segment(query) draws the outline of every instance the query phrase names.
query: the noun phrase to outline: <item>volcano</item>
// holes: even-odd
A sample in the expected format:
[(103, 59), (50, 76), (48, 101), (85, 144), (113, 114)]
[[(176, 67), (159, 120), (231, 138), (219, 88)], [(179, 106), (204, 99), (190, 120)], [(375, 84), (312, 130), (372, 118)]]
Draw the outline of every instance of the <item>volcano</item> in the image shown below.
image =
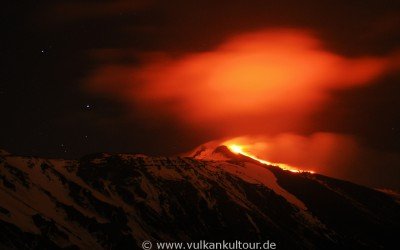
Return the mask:
[(227, 147), (222, 145), (204, 144), (186, 155), (171, 157), (154, 157), (137, 154), (114, 154), (104, 153), (87, 155), (77, 160), (49, 159), (17, 156), (0, 150), (0, 249), (140, 249), (143, 241), (159, 242), (230, 241), (259, 242), (274, 241), (279, 249), (388, 249), (397, 244), (397, 237), (400, 233), (400, 207), (398, 196), (311, 172), (292, 172), (275, 165), (268, 165), (242, 154), (233, 152)]

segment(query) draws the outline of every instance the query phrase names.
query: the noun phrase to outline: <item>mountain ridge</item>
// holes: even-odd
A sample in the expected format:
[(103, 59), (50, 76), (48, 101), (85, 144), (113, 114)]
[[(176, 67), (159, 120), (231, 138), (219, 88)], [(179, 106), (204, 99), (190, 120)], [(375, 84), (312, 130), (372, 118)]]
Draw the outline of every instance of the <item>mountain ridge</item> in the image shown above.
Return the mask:
[[(10, 154), (0, 154), (0, 215), (1, 231), (0, 246), (6, 249), (33, 249), (38, 248), (117, 249), (138, 248), (143, 240), (160, 241), (229, 240), (241, 240), (252, 241), (271, 240), (277, 242), (280, 249), (301, 249), (374, 248), (388, 248), (399, 234), (400, 207), (392, 197), (384, 193), (344, 181), (309, 173), (294, 173), (272, 166), (261, 164), (247, 157), (232, 153), (226, 147), (206, 148), (212, 154), (201, 159), (197, 156), (153, 157), (135, 154), (94, 154), (85, 156), (78, 160), (68, 160), (21, 157)], [(16, 235), (24, 240), (14, 240)]]

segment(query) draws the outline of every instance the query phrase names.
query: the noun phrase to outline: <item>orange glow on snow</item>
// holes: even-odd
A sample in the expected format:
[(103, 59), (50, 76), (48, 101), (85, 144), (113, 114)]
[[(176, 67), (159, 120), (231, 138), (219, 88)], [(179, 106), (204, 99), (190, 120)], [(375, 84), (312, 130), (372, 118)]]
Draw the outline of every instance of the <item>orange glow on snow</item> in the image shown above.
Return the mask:
[(246, 152), (244, 148), (248, 148), (249, 146), (250, 145), (245, 145), (229, 144), (229, 143), (224, 146), (227, 146), (229, 150), (233, 152), (234, 153), (243, 155), (253, 159), (263, 164), (271, 165), (279, 167), (284, 170), (285, 170), (296, 173), (301, 173), (305, 172), (314, 174), (316, 172), (309, 170), (301, 170), (295, 167), (286, 164), (280, 163), (275, 163), (271, 162), (261, 159), (256, 156), (251, 154), (248, 152)]

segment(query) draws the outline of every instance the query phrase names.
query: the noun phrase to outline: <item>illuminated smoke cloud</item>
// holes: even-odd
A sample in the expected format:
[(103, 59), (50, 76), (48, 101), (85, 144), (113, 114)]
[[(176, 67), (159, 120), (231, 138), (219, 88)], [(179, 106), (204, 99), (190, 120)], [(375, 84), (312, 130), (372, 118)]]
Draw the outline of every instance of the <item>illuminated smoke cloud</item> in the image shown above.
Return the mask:
[[(326, 49), (321, 41), (309, 31), (288, 29), (274, 29), (233, 36), (212, 51), (186, 54), (178, 57), (173, 57), (160, 53), (152, 53), (140, 55), (141, 63), (133, 65), (114, 62), (121, 58), (139, 56), (126, 51), (117, 51), (109, 50), (98, 52), (96, 57), (105, 58), (107, 63), (93, 72), (86, 80), (86, 88), (92, 92), (127, 103), (136, 113), (140, 111), (144, 119), (159, 119), (169, 117), (179, 122), (180, 126), (185, 126), (194, 130), (211, 131), (218, 138), (234, 138), (249, 134), (252, 139), (252, 147), (249, 152), (266, 160), (302, 167), (338, 177), (346, 178), (356, 173), (354, 163), (365, 150), (361, 150), (354, 138), (347, 136), (330, 133), (320, 133), (317, 128), (312, 128), (311, 116), (316, 112), (324, 110), (324, 105), (330, 101), (331, 91), (348, 89), (368, 84), (399, 65), (398, 57), (391, 55), (384, 57), (372, 57), (368, 56), (351, 58), (340, 55)], [(306, 137), (298, 135), (302, 131), (314, 131), (313, 135)], [(381, 156), (379, 155), (373, 159), (378, 163)], [(263, 146), (262, 150), (256, 148)]]
[(240, 35), (231, 38), (212, 51), (184, 55), (178, 58), (171, 58), (160, 54), (148, 55), (140, 66), (110, 64), (100, 68), (89, 77), (87, 87), (94, 92), (116, 97), (131, 103), (139, 109), (151, 110), (151, 114), (168, 114), (194, 127), (205, 127), (211, 130), (218, 130), (223, 135), (246, 133), (269, 133), (284, 132), (306, 126), (307, 115), (321, 108), (321, 105), (329, 99), (328, 91), (347, 88), (368, 83), (378, 77), (391, 67), (390, 58), (363, 57), (359, 58), (347, 58), (324, 49), (322, 42), (308, 32), (300, 30), (282, 29), (284, 30), (269, 30)]

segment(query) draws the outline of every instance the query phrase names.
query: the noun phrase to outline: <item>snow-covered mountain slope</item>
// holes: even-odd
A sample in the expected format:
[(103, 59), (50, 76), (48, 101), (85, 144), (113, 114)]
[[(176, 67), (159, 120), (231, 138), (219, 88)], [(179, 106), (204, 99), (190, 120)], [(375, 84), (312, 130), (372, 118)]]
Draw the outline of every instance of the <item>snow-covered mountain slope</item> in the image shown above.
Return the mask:
[(271, 240), (278, 243), (279, 249), (311, 249), (366, 248), (376, 249), (387, 248), (397, 240), (396, 236), (400, 235), (400, 207), (393, 197), (381, 192), (346, 182), (315, 174), (303, 173), (294, 173), (258, 163), (246, 157), (234, 154), (224, 147), (212, 147), (208, 146), (201, 147), (185, 157), (151, 157), (131, 154), (103, 154), (89, 155), (75, 161), (45, 159), (15, 156), (5, 152), (0, 154), (0, 249), (43, 249), (64, 248), (97, 249), (136, 249), (144, 240), (161, 241), (226, 240), (261, 241)]

